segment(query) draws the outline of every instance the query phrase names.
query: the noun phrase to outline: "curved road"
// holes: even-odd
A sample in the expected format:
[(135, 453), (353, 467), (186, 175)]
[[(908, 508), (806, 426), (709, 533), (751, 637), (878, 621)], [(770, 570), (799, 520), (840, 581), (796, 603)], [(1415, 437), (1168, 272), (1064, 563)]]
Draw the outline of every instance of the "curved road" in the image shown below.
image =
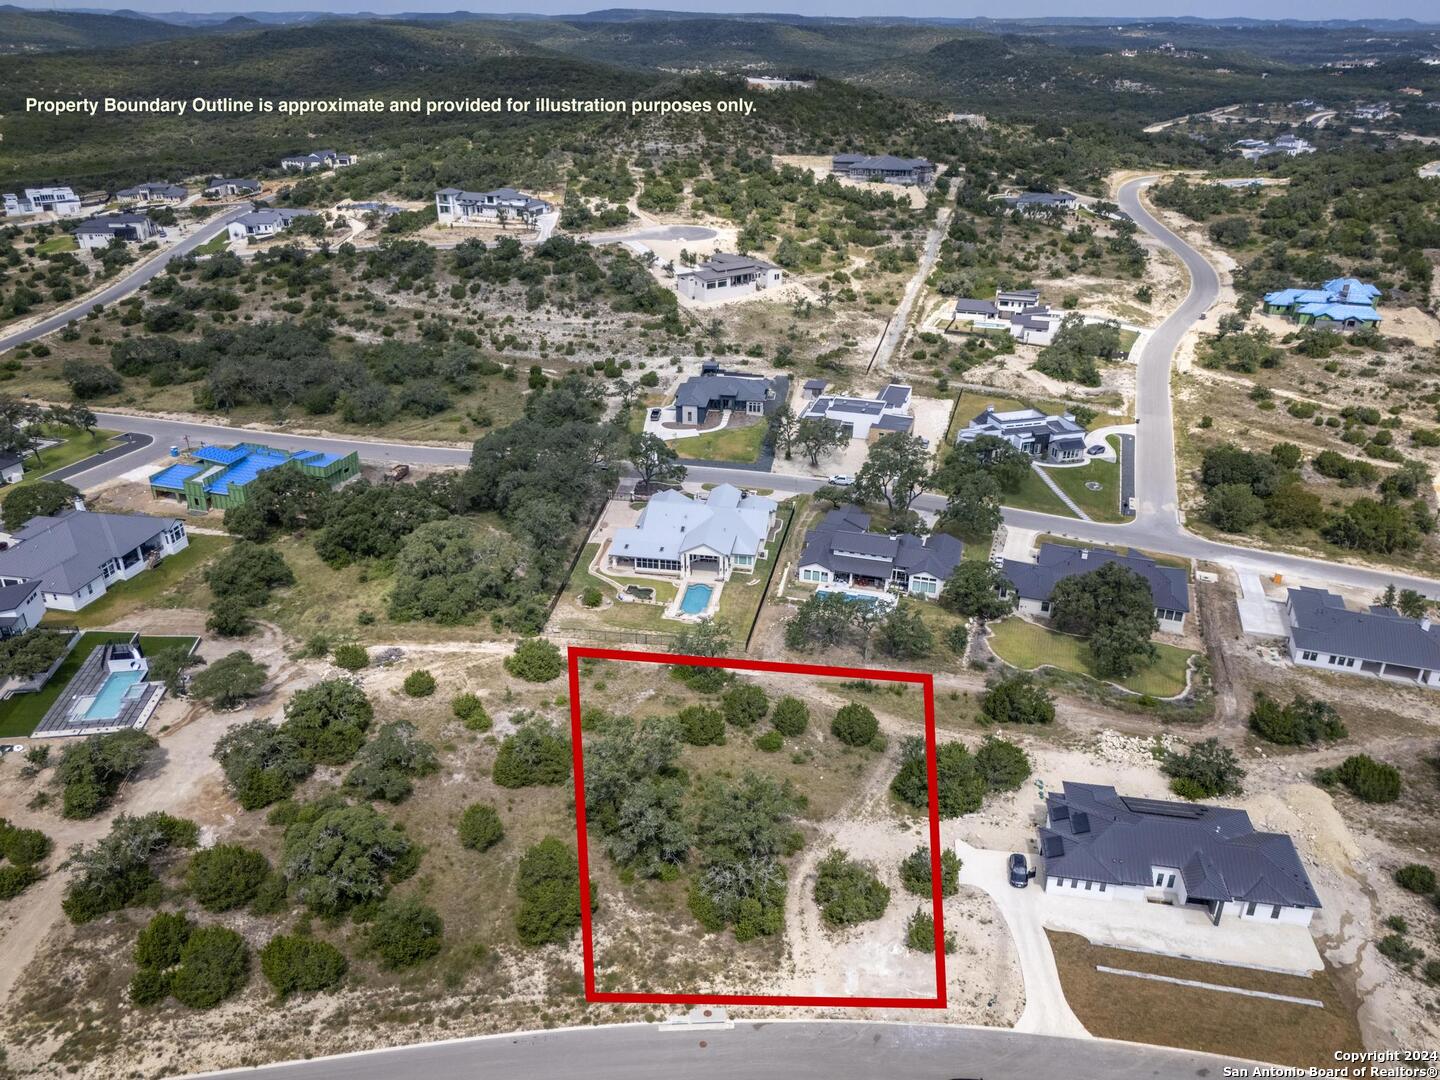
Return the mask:
[(263, 1080), (506, 1080), (518, 1077), (553, 1080), (888, 1080), (1031, 1080), (1037, 1077), (1062, 1076), (1069, 1080), (1177, 1080), (1221, 1077), (1236, 1061), (1211, 1055), (1113, 1041), (1068, 1039), (991, 1029), (921, 1024), (803, 1021), (739, 1021), (731, 1029), (631, 1024), (463, 1039), (202, 1075), (211, 1076), (253, 1075)]
[(235, 207), (208, 220), (189, 236), (179, 242), (166, 253), (159, 253), (114, 283), (24, 330), (14, 332), (0, 338), (0, 353), (62, 329), (71, 321), (82, 318), (97, 304), (110, 305), (134, 292), (161, 272), (171, 259), (189, 253), (223, 231), (230, 221), (252, 210), (250, 203)]

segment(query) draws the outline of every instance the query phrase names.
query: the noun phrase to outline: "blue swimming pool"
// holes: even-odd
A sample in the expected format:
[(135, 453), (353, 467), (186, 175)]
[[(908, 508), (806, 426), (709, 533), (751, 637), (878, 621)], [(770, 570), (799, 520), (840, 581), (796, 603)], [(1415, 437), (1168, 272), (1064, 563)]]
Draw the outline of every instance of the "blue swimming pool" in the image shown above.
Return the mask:
[(113, 719), (120, 714), (121, 706), (127, 692), (145, 676), (143, 672), (131, 670), (111, 672), (83, 715), (84, 720), (96, 720)]
[(684, 613), (694, 615), (703, 613), (709, 604), (713, 590), (711, 586), (698, 584), (689, 584), (681, 600), (680, 610)]

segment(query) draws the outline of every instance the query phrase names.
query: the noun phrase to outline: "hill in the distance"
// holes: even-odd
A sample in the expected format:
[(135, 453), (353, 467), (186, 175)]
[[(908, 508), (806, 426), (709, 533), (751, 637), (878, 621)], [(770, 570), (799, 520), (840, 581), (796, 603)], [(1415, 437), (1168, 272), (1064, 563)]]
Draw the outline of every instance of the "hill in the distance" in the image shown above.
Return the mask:
[(0, 55), (73, 49), (120, 47), (161, 41), (189, 35), (192, 30), (127, 11), (104, 14), (30, 10), (4, 4), (0, 9)]

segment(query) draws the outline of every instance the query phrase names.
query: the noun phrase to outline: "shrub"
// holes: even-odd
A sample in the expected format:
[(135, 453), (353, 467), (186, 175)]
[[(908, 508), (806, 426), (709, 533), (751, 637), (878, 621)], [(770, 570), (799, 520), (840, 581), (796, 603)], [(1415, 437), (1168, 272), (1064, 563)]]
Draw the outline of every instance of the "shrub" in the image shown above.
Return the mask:
[(40, 879), (42, 875), (38, 868), (33, 865), (7, 865), (0, 866), (0, 901), (8, 901), (19, 895), (32, 884)]
[(332, 659), (336, 666), (348, 671), (355, 671), (363, 669), (369, 665), (369, 655), (367, 650), (362, 646), (352, 643), (346, 643), (336, 647), (333, 652)]
[(603, 598), (603, 594), (599, 587), (591, 585), (584, 588), (581, 595), (582, 604), (589, 608), (597, 608), (601, 605)]
[(153, 968), (140, 968), (133, 976), (129, 985), (128, 993), (131, 1003), (139, 1007), (147, 1007), (159, 1004), (170, 996), (172, 972)]
[(323, 801), (297, 808), (295, 817), (285, 829), (283, 866), (294, 896), (320, 915), (340, 915), (356, 905), (381, 898), (390, 884), (415, 867), (419, 852), (401, 830), (367, 804), (347, 805), (334, 801)]
[(40, 830), (14, 826), (0, 818), (0, 856), (17, 866), (31, 866), (43, 862), (49, 855), (53, 846), (49, 838)]
[[(987, 787), (986, 780), (978, 771), (975, 758), (961, 742), (938, 745), (936, 761), (938, 787), (937, 802), (941, 818), (951, 818), (973, 812), (982, 806)], [(917, 810), (928, 810), (929, 796), (925, 742), (920, 737), (906, 737), (902, 746), (901, 765), (889, 789), (898, 799)]]
[(550, 943), (564, 944), (570, 941), (581, 922), (578, 861), (574, 852), (558, 839), (547, 837), (527, 850), (520, 862), (516, 889), (520, 903), (516, 913), (516, 926), (520, 941), (527, 946), (538, 946)]
[(381, 799), (394, 803), (403, 801), (413, 790), (412, 778), (432, 774), (439, 766), (433, 746), (421, 739), (415, 726), (407, 721), (393, 721), (382, 726), (374, 738), (362, 747), (356, 757), (356, 764), (345, 778), (344, 787), (367, 799)]
[(172, 967), (180, 963), (185, 944), (189, 941), (194, 929), (193, 925), (183, 913), (162, 912), (156, 914), (139, 934), (134, 949), (134, 960), (138, 967), (158, 970)]
[(1253, 707), (1248, 719), (1251, 730), (1267, 741), (1282, 745), (1299, 745), (1339, 739), (1346, 735), (1346, 729), (1334, 707), (1326, 702), (1297, 695), (1290, 704), (1283, 706), (1262, 692), (1256, 694)]
[(1167, 751), (1161, 761), (1161, 770), (1172, 779), (1171, 790), (1184, 798), (1202, 798), (1240, 793), (1245, 771), (1240, 765), (1233, 750), (1223, 746), (1214, 737), (1191, 745), (1183, 752)]
[(771, 722), (774, 729), (782, 735), (791, 737), (801, 735), (807, 730), (809, 714), (807, 707), (799, 699), (785, 695), (776, 705), (771, 717)]
[(1029, 673), (1020, 673), (1000, 680), (988, 688), (981, 700), (980, 713), (984, 720), (996, 723), (1040, 724), (1053, 722), (1055, 715), (1054, 703), (1049, 693), (1037, 685)]
[(297, 783), (311, 774), (313, 767), (305, 751), (286, 730), (268, 721), (257, 719), (231, 728), (216, 743), (212, 755), (221, 765), (228, 787), (244, 809), (258, 809), (292, 794)]
[(280, 934), (270, 939), (260, 952), (260, 964), (263, 975), (282, 999), (295, 992), (317, 992), (331, 989), (340, 983), (348, 968), (347, 960), (340, 950), (325, 942), (302, 936)]
[(778, 731), (772, 730), (755, 737), (754, 743), (757, 748), (765, 752), (778, 752), (783, 746), (783, 737)]
[(1316, 781), (1326, 786), (1337, 782), (1343, 785), (1356, 797), (1363, 801), (1375, 803), (1386, 803), (1398, 800), (1402, 784), (1399, 771), (1389, 764), (1377, 761), (1364, 754), (1349, 756), (1338, 768), (1322, 770), (1316, 775)]
[(852, 702), (842, 707), (832, 720), (831, 729), (832, 734), (843, 743), (850, 746), (866, 746), (873, 742), (879, 731), (878, 721), (872, 711), (864, 705)]
[(451, 706), (453, 714), (460, 719), (467, 730), (479, 732), (488, 731), (492, 726), (492, 722), (479, 697), (472, 693), (465, 692), (452, 699)]
[(175, 847), (194, 847), (199, 832), (194, 823), (159, 812), (153, 812), (139, 817), (120, 814), (112, 823), (110, 834), (95, 843), (72, 852), (69, 861), (74, 870), (60, 906), (72, 923), (83, 924), (109, 912), (119, 910), (152, 895), (159, 882), (152, 865)]
[(251, 614), (251, 607), (238, 597), (215, 598), (210, 607), (206, 625), (206, 629), (222, 637), (232, 638), (248, 636), (255, 628), (256, 624)]
[(1440, 985), (1440, 961), (1431, 960), (1424, 965), (1423, 972), (1423, 976), (1426, 981), (1432, 985)]
[(540, 785), (558, 785), (570, 776), (572, 757), (570, 741), (549, 723), (539, 720), (529, 720), (503, 741), (492, 768), (492, 779), (506, 789)]
[[(907, 921), (906, 928), (906, 946), (913, 951), (931, 953), (935, 952), (935, 927), (933, 915), (922, 908), (917, 908)], [(944, 936), (944, 950), (946, 954), (953, 953), (958, 945), (954, 931), (947, 931)]]
[(1424, 958), (1424, 951), (1410, 944), (1407, 938), (1401, 933), (1392, 933), (1381, 939), (1377, 946), (1379, 953), (1403, 969), (1408, 969), (1416, 963)]
[(889, 903), (890, 891), (878, 878), (868, 865), (852, 860), (843, 851), (833, 850), (818, 863), (813, 896), (820, 908), (822, 919), (830, 928), (839, 928), (877, 919), (883, 915)]
[[(930, 896), (932, 892), (931, 851), (927, 845), (921, 845), (900, 863), (901, 882), (906, 891), (916, 895)], [(955, 851), (947, 847), (941, 851), (941, 897), (954, 896), (958, 891), (958, 874), (962, 864)]]
[(440, 951), (443, 933), (443, 921), (437, 912), (413, 898), (387, 900), (381, 904), (367, 935), (367, 944), (379, 957), (383, 967), (393, 970), (404, 968), (431, 958)]
[(191, 697), (208, 702), (216, 709), (227, 709), (260, 695), (268, 675), (268, 666), (254, 661), (248, 652), (241, 650), (221, 658), (193, 677), (188, 690)]
[(435, 692), (437, 684), (433, 675), (425, 669), (418, 669), (408, 674), (403, 683), (402, 688), (406, 695), (415, 698), (430, 697)]
[(504, 660), (505, 670), (515, 677), (532, 682), (546, 682), (556, 679), (564, 670), (564, 661), (557, 646), (543, 638), (525, 638), (518, 643), (513, 654)]
[(763, 690), (759, 687), (752, 684), (741, 684), (730, 689), (723, 695), (722, 702), (724, 717), (728, 723), (741, 728), (749, 728), (765, 717), (769, 707), (769, 703)]
[(1398, 869), (1394, 873), (1394, 879), (1398, 885), (1411, 892), (1419, 894), (1429, 894), (1435, 892), (1436, 882), (1436, 874), (1429, 866), (1411, 863)]
[(686, 743), (696, 746), (722, 745), (725, 741), (725, 728), (723, 715), (716, 709), (700, 705), (692, 705), (681, 709), (677, 717), (681, 737)]
[(171, 993), (177, 1001), (192, 1008), (209, 1009), (240, 990), (248, 979), (249, 967), (249, 950), (243, 938), (236, 932), (225, 927), (212, 926), (196, 929), (190, 936), (181, 953), (181, 961), (171, 980)]
[(503, 839), (504, 833), (502, 823), (495, 808), (487, 804), (475, 803), (467, 807), (460, 820), (458, 830), (460, 841), (465, 848), (480, 851), (487, 850)]
[(974, 755), (975, 767), (990, 791), (1014, 791), (1031, 775), (1031, 765), (1027, 754), (1023, 749), (1010, 742), (992, 736), (987, 738)]
[(313, 764), (343, 765), (351, 760), (362, 744), (373, 716), (373, 708), (363, 691), (355, 684), (343, 679), (329, 679), (296, 693), (285, 706), (285, 721), (280, 730), (291, 737)]
[(231, 910), (249, 903), (255, 896), (261, 883), (270, 872), (269, 862), (262, 853), (234, 844), (220, 844), (197, 852), (191, 861), (186, 878), (187, 886), (198, 903), (208, 911), (217, 912)]

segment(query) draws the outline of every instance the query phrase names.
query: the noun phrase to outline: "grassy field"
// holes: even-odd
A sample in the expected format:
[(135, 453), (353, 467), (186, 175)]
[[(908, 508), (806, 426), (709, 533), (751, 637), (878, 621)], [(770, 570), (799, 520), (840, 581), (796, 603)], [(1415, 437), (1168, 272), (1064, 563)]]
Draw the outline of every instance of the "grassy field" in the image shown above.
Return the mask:
[(93, 628), (115, 624), (138, 610), (171, 607), (205, 607), (209, 602), (208, 588), (203, 581), (204, 567), (231, 543), (228, 537), (192, 534), (184, 550), (163, 560), (153, 569), (110, 586), (103, 596), (78, 612), (51, 611), (45, 617), (45, 623)]
[(48, 437), (56, 437), (65, 440), (59, 445), (50, 447), (41, 451), (38, 457), (31, 455), (25, 458), (25, 475), (21, 481), (0, 491), (0, 501), (15, 490), (39, 480), (46, 474), (74, 464), (107, 448), (106, 444), (117, 433), (97, 428), (92, 434), (65, 428), (44, 427), (38, 433)]
[[(117, 642), (129, 642), (132, 632), (90, 632), (84, 633), (53, 676), (41, 690), (34, 693), (20, 694), (0, 702), (0, 737), (28, 736), (73, 677), (83, 662), (98, 645)], [(143, 653), (152, 653), (173, 645), (193, 646), (196, 639), (192, 637), (141, 637), (139, 642)]]
[(1021, 486), (1016, 492), (1002, 495), (1001, 500), (1002, 505), (1019, 509), (1029, 510), (1071, 518), (1076, 517), (1053, 491), (1045, 484), (1043, 479), (1031, 469), (1026, 474)]
[(49, 238), (36, 246), (36, 253), (41, 255), (48, 254), (54, 254), (78, 250), (78, 244), (74, 236), (68, 233), (64, 233)]
[[(599, 543), (587, 543), (554, 611), (557, 624), (578, 626), (592, 618), (602, 624), (620, 628), (649, 630), (672, 633), (679, 627), (674, 621), (662, 618), (664, 607), (660, 605), (614, 601), (615, 591), (608, 583), (589, 572), (588, 568), (599, 550)], [(676, 584), (657, 578), (629, 578), (612, 575), (613, 579), (624, 584), (634, 584), (655, 589), (655, 599), (666, 605), (675, 598)], [(601, 610), (582, 608), (579, 600), (586, 587), (597, 587), (603, 596), (613, 601), (610, 607)]]
[(681, 457), (686, 459), (743, 462), (753, 462), (759, 457), (768, 426), (762, 421), (739, 426), (733, 422), (724, 428), (704, 434), (674, 441), (671, 445)]
[[(1078, 935), (1048, 931), (1066, 999), (1090, 1033), (1098, 1037), (1181, 1047), (1245, 1060), (1271, 1062), (1303, 1067), (1333, 1068), (1336, 1050), (1360, 1050), (1362, 1044), (1353, 1006), (1347, 1004), (1328, 968), (1307, 978), (1091, 945)], [(1148, 980), (1098, 971), (1099, 966), (1322, 1001), (1323, 1008)]]
[[(1099, 680), (1090, 664), (1085, 643), (1078, 637), (1057, 632), (1017, 617), (1011, 617), (991, 625), (990, 645), (995, 654), (1014, 667), (1030, 670), (1046, 665)], [(1158, 697), (1170, 697), (1183, 693), (1186, 683), (1186, 667), (1194, 652), (1158, 643), (1159, 658), (1153, 665), (1124, 680), (1117, 680), (1118, 684), (1137, 693)]]
[[(1120, 463), (1092, 459), (1085, 467), (1068, 467), (1046, 468), (1047, 474), (1085, 513), (1097, 522), (1122, 523), (1130, 520), (1121, 514), (1119, 505), (1120, 489)], [(1092, 482), (1101, 484), (1100, 491), (1092, 490), (1085, 485)], [(1107, 440), (1114, 448), (1119, 440), (1112, 438)]]
[(228, 232), (223, 231), (216, 236), (194, 249), (194, 254), (200, 256), (216, 254), (227, 249), (229, 242)]

